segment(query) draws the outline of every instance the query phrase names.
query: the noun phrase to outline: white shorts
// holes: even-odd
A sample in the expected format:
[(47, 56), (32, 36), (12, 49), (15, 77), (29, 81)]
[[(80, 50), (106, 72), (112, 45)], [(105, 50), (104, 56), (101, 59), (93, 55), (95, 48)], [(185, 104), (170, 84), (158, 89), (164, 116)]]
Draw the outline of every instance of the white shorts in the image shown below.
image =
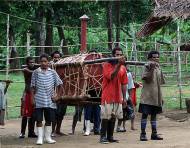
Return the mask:
[(105, 103), (106, 104), (101, 105), (101, 119), (108, 119), (108, 120), (112, 118), (113, 117), (118, 119), (122, 119), (123, 117), (123, 115), (122, 104), (116, 103), (109, 104)]

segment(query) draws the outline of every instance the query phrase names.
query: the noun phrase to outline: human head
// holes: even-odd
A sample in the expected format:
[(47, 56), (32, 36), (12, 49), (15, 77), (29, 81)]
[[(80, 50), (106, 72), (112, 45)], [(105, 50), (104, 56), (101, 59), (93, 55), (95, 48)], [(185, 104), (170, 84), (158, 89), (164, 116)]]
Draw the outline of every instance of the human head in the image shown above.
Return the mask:
[(29, 68), (33, 68), (34, 66), (34, 61), (32, 57), (27, 57), (26, 60), (26, 64), (28, 67)]
[(159, 62), (159, 57), (160, 55), (158, 51), (150, 51), (148, 54), (147, 59), (152, 61)]
[(112, 51), (112, 56), (115, 57), (119, 57), (123, 56), (123, 52), (121, 48), (119, 47), (115, 47)]
[(49, 65), (49, 56), (46, 54), (42, 54), (40, 57), (40, 64), (42, 69), (47, 69)]
[(55, 63), (60, 60), (61, 54), (59, 51), (54, 51), (51, 55), (51, 57), (54, 63)]
[(98, 53), (96, 49), (92, 49), (87, 53)]

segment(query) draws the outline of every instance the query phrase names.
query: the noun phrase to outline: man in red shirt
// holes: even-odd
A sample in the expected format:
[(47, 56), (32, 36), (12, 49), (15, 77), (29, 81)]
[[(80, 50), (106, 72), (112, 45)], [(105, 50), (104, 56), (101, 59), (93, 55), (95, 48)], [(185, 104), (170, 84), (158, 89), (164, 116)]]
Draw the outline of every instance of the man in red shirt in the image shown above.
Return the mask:
[(122, 49), (119, 47), (115, 47), (112, 51), (112, 55), (115, 57), (120, 57), (118, 61), (116, 62), (107, 62), (103, 64), (103, 79), (102, 86), (101, 107), (101, 117), (102, 121), (101, 126), (100, 143), (106, 144), (110, 142), (119, 142), (113, 138), (113, 134), (115, 125), (115, 122), (116, 118), (121, 119), (123, 118), (122, 104), (124, 103), (126, 106), (126, 85), (128, 81), (126, 71), (126, 69), (124, 65), (125, 63), (125, 59), (123, 56)]

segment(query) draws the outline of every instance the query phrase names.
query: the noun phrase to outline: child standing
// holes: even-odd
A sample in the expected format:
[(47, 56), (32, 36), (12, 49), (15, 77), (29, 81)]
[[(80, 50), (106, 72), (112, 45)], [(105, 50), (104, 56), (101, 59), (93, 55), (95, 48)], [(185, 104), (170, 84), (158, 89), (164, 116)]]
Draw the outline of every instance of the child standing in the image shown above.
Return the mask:
[(35, 122), (34, 119), (33, 114), (34, 108), (32, 104), (31, 87), (30, 89), (31, 81), (31, 77), (33, 72), (35, 68), (34, 66), (34, 62), (31, 56), (26, 58), (26, 63), (27, 67), (23, 69), (24, 78), (25, 82), (25, 87), (22, 98), (21, 99), (21, 114), (22, 118), (21, 125), (21, 132), (19, 138), (24, 138), (25, 136), (25, 132), (27, 124), (27, 120), (28, 122), (28, 137), (31, 138), (36, 138), (37, 136), (34, 131)]
[[(36, 143), (37, 144), (42, 146), (44, 139), (46, 143), (52, 144), (57, 142), (51, 138), (51, 131), (52, 133), (51, 123), (55, 121), (55, 113), (56, 105), (55, 103), (60, 96), (61, 88), (62, 87), (57, 87), (63, 84), (62, 81), (56, 72), (56, 71), (49, 68), (49, 58), (47, 54), (42, 54), (40, 57), (40, 67), (33, 72), (31, 80), (32, 94), (33, 105), (35, 106), (35, 118), (37, 122), (38, 138), (38, 139)], [(44, 129), (42, 124), (43, 120), (43, 116), (45, 119), (45, 124)], [(55, 92), (56, 89), (60, 89), (59, 90)]]

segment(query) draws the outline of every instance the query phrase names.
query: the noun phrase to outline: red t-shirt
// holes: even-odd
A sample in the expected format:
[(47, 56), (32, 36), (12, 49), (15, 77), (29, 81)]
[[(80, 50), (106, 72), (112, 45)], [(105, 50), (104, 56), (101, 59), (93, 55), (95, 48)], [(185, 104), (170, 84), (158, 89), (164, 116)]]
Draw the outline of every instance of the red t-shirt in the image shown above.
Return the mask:
[(126, 85), (128, 82), (127, 76), (127, 72), (125, 66), (121, 65), (120, 68), (119, 73), (118, 71), (117, 77), (116, 75), (112, 81), (111, 78), (111, 74), (113, 73), (116, 66), (117, 65), (113, 65), (110, 63), (104, 63), (103, 66), (103, 76), (102, 89), (101, 104), (105, 104), (105, 102), (109, 104), (112, 103), (122, 103), (123, 99), (122, 91), (121, 89), (121, 85)]

